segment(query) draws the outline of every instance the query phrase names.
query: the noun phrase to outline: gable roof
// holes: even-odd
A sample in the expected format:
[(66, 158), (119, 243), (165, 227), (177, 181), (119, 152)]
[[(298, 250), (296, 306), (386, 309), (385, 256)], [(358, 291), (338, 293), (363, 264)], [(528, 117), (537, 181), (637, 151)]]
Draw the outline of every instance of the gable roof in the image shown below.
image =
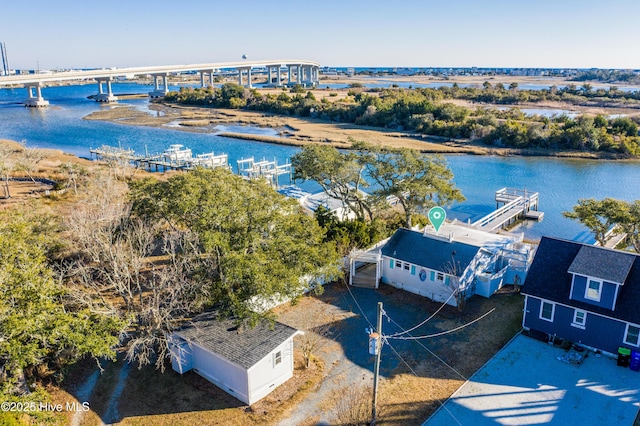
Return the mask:
[[(522, 293), (528, 295), (568, 305), (584, 310), (635, 323), (640, 325), (640, 310), (637, 306), (640, 302), (640, 256), (600, 247), (590, 246), (580, 243), (547, 237), (542, 237), (535, 256), (522, 289)], [(569, 270), (583, 247), (591, 247), (584, 252), (579, 263), (579, 270), (590, 276), (595, 274), (587, 269), (588, 265), (581, 264), (586, 258), (591, 259), (593, 271), (599, 271), (603, 268), (597, 263), (601, 255), (608, 260), (610, 254), (592, 253), (591, 248), (603, 252), (613, 252), (633, 257), (633, 261), (623, 285), (620, 289), (614, 310), (570, 299), (572, 276)], [(577, 265), (574, 270), (578, 269)]]
[(221, 320), (216, 312), (209, 312), (194, 317), (191, 322), (175, 331), (176, 334), (193, 344), (196, 344), (235, 363), (246, 369), (254, 365), (270, 353), (277, 347), (288, 339), (300, 332), (294, 328), (278, 322), (273, 322), (273, 329), (270, 324), (262, 323), (252, 328), (244, 328), (239, 332), (234, 321), (229, 319)]
[(587, 245), (583, 245), (574, 259), (567, 272), (601, 279), (605, 281), (621, 284), (625, 282), (636, 257), (632, 254), (613, 250), (605, 250), (595, 246)]
[(444, 240), (443, 238), (410, 230), (400, 227), (381, 250), (382, 254), (389, 257), (422, 266), (433, 270), (444, 271), (445, 267), (451, 264), (452, 260), (452, 256), (459, 265), (461, 270), (457, 271), (460, 276), (464, 270), (469, 265), (480, 249), (480, 247), (455, 241)]

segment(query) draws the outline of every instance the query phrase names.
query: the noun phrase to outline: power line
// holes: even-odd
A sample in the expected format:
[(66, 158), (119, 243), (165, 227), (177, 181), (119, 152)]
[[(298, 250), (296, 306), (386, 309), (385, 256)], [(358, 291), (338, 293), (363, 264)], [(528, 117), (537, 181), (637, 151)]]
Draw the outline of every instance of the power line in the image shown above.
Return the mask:
[(394, 337), (402, 335), (410, 332), (420, 327), (426, 323), (430, 320), (442, 310), (447, 304), (449, 300), (453, 297), (454, 293), (451, 293), (451, 294), (447, 300), (443, 302), (439, 308), (430, 316), (422, 322), (415, 326), (411, 328), (400, 333), (396, 333), (386, 337)]
[[(399, 359), (404, 363), (414, 376), (419, 377), (418, 375), (396, 350), (386, 339), (385, 340), (384, 338), (383, 343), (388, 345)], [(454, 415), (445, 405), (440, 399), (437, 399), (437, 400), (442, 408), (446, 410), (450, 415), (458, 424), (458, 425), (462, 426), (462, 424)]]
[(481, 316), (472, 321), (450, 330), (445, 331), (428, 335), (420, 336), (400, 337), (402, 336), (393, 337), (395, 336), (385, 336), (385, 338), (401, 340), (416, 340), (437, 337), (448, 334), (458, 331), (479, 321), (495, 311), (495, 308), (493, 308)]
[(345, 282), (344, 284), (347, 288), (353, 300), (361, 314), (365, 319), (369, 325), (370, 329), (374, 329), (373, 325), (366, 315), (358, 302), (352, 292), (349, 285)]
[[(439, 361), (464, 380), (468, 380), (465, 376), (445, 361), (434, 352), (432, 351), (428, 348), (419, 340), (414, 340), (414, 341), (433, 356)], [(398, 328), (403, 329), (399, 324), (392, 319), (388, 317), (391, 322), (395, 324)]]

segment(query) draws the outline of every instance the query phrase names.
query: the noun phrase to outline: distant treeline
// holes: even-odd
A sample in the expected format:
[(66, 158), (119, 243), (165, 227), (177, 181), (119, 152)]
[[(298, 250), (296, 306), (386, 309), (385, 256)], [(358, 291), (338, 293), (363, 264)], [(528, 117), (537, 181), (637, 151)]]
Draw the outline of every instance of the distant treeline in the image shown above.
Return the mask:
[(617, 83), (640, 84), (640, 74), (628, 71), (620, 70), (606, 70), (597, 69), (593, 70), (582, 71), (571, 80), (578, 81), (595, 81), (609, 83), (615, 82)]
[[(588, 100), (594, 92), (588, 84), (579, 89), (571, 86), (561, 89), (554, 88), (535, 91), (518, 91), (516, 83), (507, 88), (486, 82), (482, 89), (453, 87), (449, 88), (381, 89), (376, 93), (368, 93), (359, 88), (352, 88), (345, 99), (331, 100), (331, 96), (318, 101), (313, 93), (298, 86), (278, 94), (266, 94), (234, 84), (226, 84), (219, 88), (182, 88), (177, 92), (170, 92), (164, 99), (170, 102), (228, 108), (242, 108), (285, 115), (316, 118), (330, 121), (409, 131), (455, 139), (465, 138), (480, 139), (488, 145), (519, 148), (535, 148), (608, 152), (631, 156), (640, 156), (640, 141), (637, 123), (627, 117), (609, 118), (602, 116), (581, 116), (574, 119), (564, 115), (555, 117), (527, 116), (516, 108), (503, 111), (487, 107), (468, 108), (448, 103), (447, 99), (466, 99), (479, 102), (510, 104), (527, 101), (556, 100), (564, 101), (574, 98)], [(640, 104), (640, 92), (629, 93), (610, 89), (603, 95), (607, 100), (619, 99)]]

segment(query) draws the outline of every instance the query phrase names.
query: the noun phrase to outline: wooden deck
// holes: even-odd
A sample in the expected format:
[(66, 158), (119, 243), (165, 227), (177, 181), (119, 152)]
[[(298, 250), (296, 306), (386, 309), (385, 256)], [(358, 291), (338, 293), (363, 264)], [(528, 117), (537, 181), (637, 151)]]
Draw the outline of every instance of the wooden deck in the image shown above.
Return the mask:
[[(543, 219), (544, 213), (538, 211), (539, 193), (525, 190), (507, 188), (503, 188), (495, 192), (495, 200), (497, 204), (497, 209), (493, 212), (473, 223), (472, 226), (490, 232), (494, 231), (507, 225), (519, 218), (539, 220)], [(499, 205), (503, 203), (501, 207)]]

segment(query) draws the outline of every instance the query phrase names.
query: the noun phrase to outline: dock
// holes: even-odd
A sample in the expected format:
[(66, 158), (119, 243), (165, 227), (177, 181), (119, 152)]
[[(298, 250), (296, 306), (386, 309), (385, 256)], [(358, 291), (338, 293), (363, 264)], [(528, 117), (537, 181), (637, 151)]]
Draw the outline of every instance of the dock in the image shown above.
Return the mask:
[(543, 212), (538, 211), (539, 193), (530, 191), (510, 188), (503, 188), (495, 192), (496, 210), (475, 222), (470, 225), (489, 232), (505, 227), (519, 219), (524, 219), (541, 220), (544, 216)]
[[(605, 234), (606, 243), (604, 247), (614, 249), (625, 241), (628, 235), (628, 234), (623, 231), (619, 226), (612, 226)], [(601, 246), (597, 240), (594, 244), (596, 246)]]
[(90, 148), (89, 151), (92, 159), (108, 161), (116, 160), (129, 162), (140, 168), (143, 168), (150, 171), (183, 170), (191, 170), (197, 167), (210, 168), (225, 167), (230, 169), (227, 154), (215, 154), (214, 152), (203, 154), (199, 154), (193, 157), (190, 149), (181, 150), (182, 145), (173, 145), (167, 150), (161, 153), (140, 155), (135, 153), (133, 149), (124, 149), (120, 147), (114, 147), (106, 145), (96, 148)]
[[(107, 161), (115, 161), (133, 164), (136, 167), (157, 172), (171, 170), (179, 170), (188, 171), (199, 167), (208, 169), (225, 168), (232, 170), (227, 154), (217, 154), (213, 152), (201, 154), (194, 156), (189, 148), (185, 148), (181, 145), (173, 144), (163, 152), (159, 153), (140, 155), (135, 153), (134, 150), (104, 145), (98, 148), (89, 148), (91, 159)], [(289, 183), (293, 182), (292, 175), (293, 171), (291, 165), (288, 161), (284, 164), (279, 164), (275, 158), (271, 161), (264, 159), (257, 161), (253, 157), (237, 160), (237, 174), (249, 179), (264, 179), (277, 188), (279, 187), (279, 177), (283, 175), (289, 175)]]
[(237, 160), (237, 173), (240, 175), (250, 179), (262, 178), (268, 180), (271, 184), (277, 188), (279, 187), (279, 176), (284, 175), (288, 175), (290, 185), (292, 182), (292, 167), (290, 163), (278, 165), (277, 160), (270, 161), (263, 159), (259, 161), (255, 161), (254, 157), (249, 157), (251, 158)]

